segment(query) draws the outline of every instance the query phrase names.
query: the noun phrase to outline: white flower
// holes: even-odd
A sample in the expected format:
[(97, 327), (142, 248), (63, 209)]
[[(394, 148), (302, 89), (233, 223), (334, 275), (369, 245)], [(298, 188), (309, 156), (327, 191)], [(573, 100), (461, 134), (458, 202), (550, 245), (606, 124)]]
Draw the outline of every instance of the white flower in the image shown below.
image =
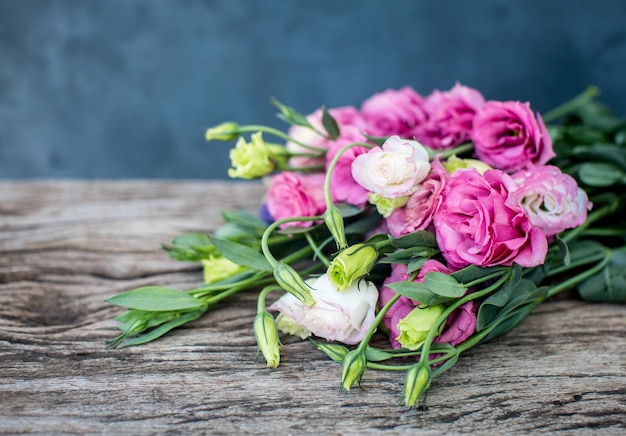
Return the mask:
[(352, 177), (365, 189), (386, 198), (396, 198), (412, 194), (416, 189), (419, 183), (428, 175), (430, 168), (428, 153), (424, 147), (416, 141), (403, 139), (397, 136), (390, 136), (380, 148), (375, 147), (367, 153), (357, 156), (352, 164)]
[(311, 288), (311, 294), (316, 303), (308, 307), (288, 292), (268, 308), (272, 310), (277, 310), (284, 314), (295, 322), (315, 335), (331, 341), (338, 341), (347, 344), (356, 344), (362, 340), (366, 332), (373, 322), (375, 317), (375, 309), (378, 298), (378, 289), (371, 283), (363, 280), (353, 284), (346, 291), (338, 292), (332, 285), (326, 274), (316, 278), (305, 281)]

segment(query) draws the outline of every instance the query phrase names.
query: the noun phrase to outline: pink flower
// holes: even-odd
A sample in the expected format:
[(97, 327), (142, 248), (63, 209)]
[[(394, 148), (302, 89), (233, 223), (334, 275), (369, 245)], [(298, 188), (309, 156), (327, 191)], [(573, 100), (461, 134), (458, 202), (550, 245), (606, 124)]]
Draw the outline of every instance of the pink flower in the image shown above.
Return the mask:
[(535, 117), (528, 103), (522, 103), (514, 101), (502, 102), (492, 101), (485, 104), (478, 112), (475, 117), (472, 131), (472, 139), (475, 145), (475, 151), (477, 156), (486, 163), (504, 171), (510, 172), (526, 168), (531, 164), (538, 165), (543, 165), (555, 156), (552, 146), (552, 141), (539, 114)]
[(379, 137), (385, 137), (393, 135), (397, 135), (405, 138), (413, 138), (416, 128), (426, 120), (427, 116), (423, 106), (423, 100), (421, 96), (410, 87), (404, 87), (398, 90), (389, 89), (385, 91), (375, 94), (365, 101), (361, 107), (361, 113), (365, 123), (364, 131), (369, 135)]
[[(343, 202), (360, 207), (364, 206), (367, 201), (367, 197), (368, 191), (364, 188), (353, 178), (352, 171), (352, 164), (356, 157), (368, 152), (369, 148), (361, 146), (355, 146), (350, 148), (340, 156), (331, 174), (331, 192), (332, 198), (334, 203)], [(343, 147), (353, 142), (363, 142), (366, 140), (362, 135), (357, 127), (353, 126), (345, 126), (341, 136), (329, 146), (326, 158), (326, 170), (329, 171), (329, 166), (336, 155)]]
[(430, 170), (430, 165), (428, 153), (422, 145), (415, 141), (403, 139), (395, 135), (388, 138), (381, 147), (374, 147), (367, 152), (356, 157), (352, 163), (352, 176), (357, 183), (369, 191), (386, 198), (396, 198), (408, 195), (414, 192), (418, 185), (428, 174)]
[(436, 90), (425, 99), (424, 106), (430, 118), (416, 131), (416, 137), (422, 143), (434, 149), (450, 149), (469, 140), (476, 111), (484, 105), (484, 99), (481, 93), (475, 89), (464, 86), (457, 83), (451, 90), (444, 92)]
[(570, 228), (577, 227), (585, 222), (587, 215), (587, 211), (591, 209), (591, 205), (585, 192), (580, 188), (572, 177), (561, 172), (557, 166), (541, 166), (515, 173), (511, 176), (518, 186), (511, 194), (526, 212), (532, 225), (540, 229), (548, 236), (552, 236)]
[(445, 185), (445, 181), (448, 176), (447, 172), (442, 166), (438, 159), (432, 162), (432, 167), (430, 173), (421, 183), (416, 190), (409, 198), (407, 204), (403, 207), (395, 209), (386, 220), (389, 232), (394, 237), (398, 237), (419, 230), (424, 230), (428, 228), (433, 220), (434, 214), (441, 203), (442, 199), (441, 194)]
[(469, 301), (452, 312), (448, 318), (444, 330), (435, 340), (436, 343), (448, 343), (453, 346), (455, 346), (463, 342), (475, 332), (477, 317), (476, 313), (478, 305), (473, 301)]
[(458, 170), (448, 179), (443, 192), (443, 201), (435, 215), (434, 220), (437, 242), (449, 266), (459, 268), (472, 264), (483, 267), (500, 265), (509, 266), (516, 263), (524, 267), (533, 267), (543, 263), (547, 252), (547, 237), (540, 229), (533, 227), (525, 212), (510, 193), (516, 188), (515, 183), (511, 177), (499, 170), (487, 170), (482, 177), (474, 168)]
[[(325, 210), (324, 190), (323, 190), (325, 174), (314, 174), (308, 175), (295, 172), (282, 172), (275, 175), (271, 178), (268, 190), (266, 203), (270, 215), (276, 220), (294, 217), (302, 217), (313, 216), (322, 214)], [(308, 227), (312, 225), (312, 221), (293, 221), (295, 222), (283, 224), (279, 227), (284, 228), (289, 226)]]
[[(320, 157), (298, 156), (290, 158), (290, 165), (296, 167), (305, 167), (316, 166), (325, 164), (325, 158), (324, 154), (332, 142), (306, 126), (292, 125), (288, 131), (288, 135), (298, 141), (319, 149)], [(345, 106), (327, 110), (330, 114), (336, 120), (340, 130), (340, 136), (343, 126), (362, 126), (363, 123), (357, 109), (351, 106)], [(322, 122), (322, 110), (320, 109), (306, 116), (307, 121), (317, 130), (323, 133), (325, 132)], [(286, 143), (286, 149), (293, 153), (314, 153), (316, 150), (310, 150), (292, 141)]]

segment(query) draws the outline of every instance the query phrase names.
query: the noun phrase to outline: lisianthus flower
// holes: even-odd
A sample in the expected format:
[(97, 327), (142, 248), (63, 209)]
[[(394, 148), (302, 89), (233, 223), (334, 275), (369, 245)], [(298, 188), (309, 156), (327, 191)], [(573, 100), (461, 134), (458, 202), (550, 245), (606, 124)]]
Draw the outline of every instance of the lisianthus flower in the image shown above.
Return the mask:
[(448, 91), (443, 92), (436, 90), (425, 99), (424, 106), (428, 114), (428, 120), (416, 130), (416, 137), (422, 144), (435, 149), (449, 149), (470, 140), (475, 112), (484, 105), (485, 101), (481, 93), (475, 89), (458, 84)]
[(248, 268), (240, 265), (226, 258), (219, 254), (215, 255), (211, 255), (208, 259), (202, 259), (201, 262), (203, 269), (204, 282), (208, 284), (216, 282), (236, 275), (248, 269)]
[[(352, 174), (352, 163), (358, 156), (368, 152), (370, 148), (363, 146), (356, 146), (350, 148), (341, 155), (331, 174), (331, 195), (334, 203), (344, 202), (359, 207), (364, 206), (367, 202), (367, 197), (368, 191), (359, 184), (354, 178)], [(359, 129), (354, 126), (345, 126), (340, 137), (336, 141), (332, 142), (327, 152), (326, 159), (326, 169), (329, 170), (330, 164), (339, 151), (345, 146), (354, 142), (362, 142), (366, 141), (365, 137), (361, 134)]]
[[(324, 196), (324, 174), (304, 174), (296, 172), (282, 172), (273, 176), (270, 180), (266, 200), (267, 210), (274, 220), (279, 220), (287, 218), (314, 216), (319, 215), (324, 212), (326, 206)], [(312, 221), (293, 221), (295, 222), (282, 224), (281, 229), (289, 226), (308, 227), (312, 225)]]
[(567, 229), (577, 227), (585, 222), (588, 210), (592, 207), (584, 190), (580, 188), (572, 177), (563, 173), (558, 167), (549, 165), (536, 167), (514, 173), (512, 177), (518, 186), (511, 194), (526, 212), (532, 225), (540, 229), (548, 236), (553, 236)]
[(376, 249), (372, 245), (359, 243), (361, 244), (355, 244), (343, 250), (331, 261), (327, 271), (328, 276), (331, 282), (336, 289), (341, 292), (347, 289), (354, 283), (369, 272), (373, 266), (378, 256)]
[(251, 135), (251, 141), (247, 142), (243, 137), (239, 138), (234, 148), (230, 150), (230, 156), (232, 168), (228, 170), (229, 177), (234, 178), (252, 179), (262, 177), (269, 174), (274, 171), (279, 164), (287, 161), (287, 154), (284, 148), (277, 144), (268, 143), (263, 140), (261, 131)]
[(415, 141), (404, 139), (394, 135), (388, 138), (381, 147), (374, 147), (367, 152), (356, 157), (352, 163), (352, 175), (358, 184), (369, 191), (387, 198), (396, 198), (412, 194), (417, 189), (418, 185), (428, 174), (430, 170), (430, 166), (428, 153), (422, 145)]
[(448, 176), (448, 174), (441, 164), (438, 159), (433, 161), (431, 170), (427, 177), (422, 181), (403, 207), (398, 208), (391, 212), (386, 220), (389, 232), (394, 237), (399, 237), (418, 230), (425, 230), (431, 225), (435, 212), (441, 203), (442, 199), (441, 194), (445, 185), (445, 181)]
[(472, 168), (457, 171), (450, 176), (443, 191), (443, 200), (435, 215), (434, 220), (437, 242), (449, 266), (459, 268), (473, 264), (482, 267), (501, 265), (508, 266), (516, 263), (524, 267), (532, 267), (544, 263), (548, 245), (545, 233), (532, 225), (526, 213), (510, 193), (517, 188), (512, 178), (500, 170), (488, 170), (482, 175)]
[(332, 341), (337, 341), (347, 344), (356, 344), (362, 340), (375, 318), (375, 309), (379, 294), (376, 286), (363, 280), (353, 284), (343, 292), (338, 292), (331, 282), (328, 276), (325, 274), (317, 278), (306, 280), (315, 303), (309, 307), (288, 293), (284, 295), (268, 308), (272, 310), (276, 310), (283, 313), (305, 329), (317, 336)]
[(416, 350), (420, 348), (424, 342), (429, 331), (440, 315), (444, 312), (445, 308), (441, 305), (434, 305), (432, 306), (420, 306), (416, 307), (398, 322), (397, 328), (399, 332), (397, 340), (401, 346), (410, 350)]
[(435, 340), (436, 343), (448, 343), (452, 346), (456, 346), (464, 341), (468, 338), (475, 332), (477, 320), (477, 314), (478, 304), (474, 301), (469, 301), (452, 312), (448, 318), (443, 331)]
[(540, 115), (535, 115), (530, 108), (530, 104), (513, 101), (502, 102), (496, 101), (489, 101), (477, 113), (474, 120), (471, 137), (475, 145), (475, 152), (478, 158), (491, 165), (506, 172), (511, 172), (526, 168), (530, 165), (543, 165), (555, 156), (552, 146), (552, 141)]
[(365, 124), (364, 129), (369, 136), (384, 137), (395, 135), (405, 138), (413, 138), (417, 127), (426, 122), (427, 116), (423, 106), (423, 98), (413, 89), (407, 86), (398, 90), (390, 89), (373, 95), (364, 102), (361, 107), (361, 114)]
[[(315, 148), (318, 149), (319, 156), (295, 156), (290, 158), (289, 163), (291, 166), (299, 168), (317, 166), (322, 166), (326, 163), (325, 153), (332, 142), (307, 126), (294, 125), (289, 128), (288, 134), (291, 138)], [(352, 126), (363, 127), (363, 122), (357, 109), (351, 106), (345, 106), (341, 107), (328, 109), (329, 114), (334, 118), (337, 123), (340, 130), (340, 136), (344, 127), (349, 125)], [(324, 133), (325, 131), (322, 122), (322, 109), (319, 109), (314, 112), (306, 116), (307, 121), (319, 132)], [(285, 146), (288, 151), (292, 153), (315, 154), (317, 150), (312, 150), (301, 145), (295, 142), (289, 141)]]

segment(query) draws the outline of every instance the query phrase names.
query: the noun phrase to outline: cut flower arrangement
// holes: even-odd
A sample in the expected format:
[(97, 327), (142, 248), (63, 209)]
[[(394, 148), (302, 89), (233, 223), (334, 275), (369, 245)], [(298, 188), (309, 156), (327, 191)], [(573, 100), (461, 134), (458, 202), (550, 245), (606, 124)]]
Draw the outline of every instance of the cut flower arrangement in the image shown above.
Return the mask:
[[(526, 102), (486, 100), (478, 90), (457, 84), (448, 91), (436, 90), (424, 97), (408, 86), (371, 95), (360, 107), (321, 108), (306, 116), (274, 100), (280, 118), (290, 124), (287, 133), (267, 126), (243, 126), (231, 121), (206, 130), (206, 140), (237, 141), (231, 152), (231, 178), (264, 179), (268, 187), (259, 217), (242, 211), (223, 211), (224, 225), (211, 234), (183, 234), (162, 247), (175, 259), (203, 264), (205, 280), (198, 288), (182, 291), (159, 286), (141, 287), (110, 298), (108, 302), (128, 309), (118, 317), (122, 333), (109, 344), (121, 347), (146, 343), (187, 322), (195, 320), (237, 291), (258, 291), (258, 314), (252, 323), (258, 346), (269, 367), (279, 366), (281, 349), (278, 331), (303, 338), (343, 366), (338, 381), (344, 391), (357, 386), (369, 370), (389, 370), (405, 372), (403, 399), (410, 408), (424, 399), (433, 378), (450, 369), (464, 351), (503, 334), (522, 322), (538, 304), (562, 291), (576, 289), (584, 301), (626, 302), (626, 224), (622, 218), (626, 201), (626, 122), (595, 101), (597, 90), (592, 88), (541, 117)], [(390, 346), (378, 349), (372, 342), (373, 334), (387, 334)], [(285, 293), (275, 301), (266, 301), (275, 290)]]

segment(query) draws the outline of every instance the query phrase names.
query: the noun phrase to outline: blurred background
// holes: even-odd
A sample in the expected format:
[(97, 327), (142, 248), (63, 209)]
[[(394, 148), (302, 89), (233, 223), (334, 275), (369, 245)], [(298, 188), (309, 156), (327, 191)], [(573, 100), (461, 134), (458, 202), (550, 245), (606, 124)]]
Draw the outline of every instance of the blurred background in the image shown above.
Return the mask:
[(533, 1), (485, 0), (411, 1), (407, 0), (313, 1), (263, 0), (0, 0), (0, 178), (171, 178), (210, 179), (227, 178), (229, 143), (204, 142), (204, 130), (225, 120), (284, 127), (270, 101), (271, 96), (307, 114), (320, 106), (358, 105), (375, 92), (409, 85), (425, 96), (435, 88), (448, 89), (457, 81), (480, 90), (487, 99), (531, 101), (533, 109), (545, 112), (593, 84), (602, 89), (601, 99), (620, 115), (626, 115), (626, 0), (555, 0)]

